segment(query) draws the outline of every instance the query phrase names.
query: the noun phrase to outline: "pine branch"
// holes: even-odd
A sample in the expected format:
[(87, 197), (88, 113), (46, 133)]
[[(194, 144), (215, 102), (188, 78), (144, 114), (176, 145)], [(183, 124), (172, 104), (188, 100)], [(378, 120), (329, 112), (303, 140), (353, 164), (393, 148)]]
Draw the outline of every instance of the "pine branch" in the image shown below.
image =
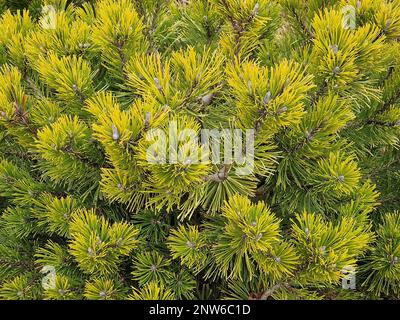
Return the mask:
[(275, 285), (271, 288), (268, 289), (263, 292), (260, 298), (260, 300), (267, 300), (273, 293), (281, 288), (283, 284), (278, 284), (276, 285)]

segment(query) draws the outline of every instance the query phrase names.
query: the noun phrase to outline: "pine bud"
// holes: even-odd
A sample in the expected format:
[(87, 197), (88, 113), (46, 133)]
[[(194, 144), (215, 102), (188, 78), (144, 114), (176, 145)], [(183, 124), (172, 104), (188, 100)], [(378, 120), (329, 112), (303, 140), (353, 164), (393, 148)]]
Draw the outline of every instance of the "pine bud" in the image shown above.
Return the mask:
[(151, 271), (154, 272), (158, 271), (157, 270), (157, 266), (156, 265), (152, 265), (151, 267)]
[(154, 81), (157, 89), (160, 91), (162, 91), (162, 87), (160, 82), (158, 78), (156, 77), (154, 77)]
[(87, 251), (90, 257), (91, 255), (91, 258), (94, 254), (94, 253), (93, 249), (89, 247)]
[(275, 257), (274, 261), (275, 260), (278, 264), (279, 263), (281, 262), (281, 258), (279, 257)]
[(263, 104), (266, 105), (271, 101), (271, 93), (269, 90), (264, 97), (263, 100)]
[(336, 44), (332, 45), (330, 45), (330, 48), (335, 56), (337, 55), (338, 51), (338, 45)]
[(58, 292), (62, 297), (65, 293), (65, 290), (61, 289), (59, 289)]
[(212, 102), (213, 94), (214, 93), (211, 93), (207, 94), (201, 98), (201, 100), (202, 104), (207, 106), (208, 105)]
[(252, 90), (252, 81), (250, 80), (248, 80), (248, 88), (251, 93)]
[(193, 242), (189, 241), (187, 241), (186, 244), (187, 247), (193, 249), (195, 246)]
[(389, 18), (386, 23), (385, 28), (386, 26), (386, 30), (390, 27), (392, 23), (392, 19), (390, 18)]
[(345, 177), (342, 175), (339, 175), (338, 179), (341, 183), (342, 182), (345, 180)]
[(359, 0), (357, 0), (356, 6), (358, 10), (361, 6), (361, 1)]
[(338, 66), (334, 68), (333, 71), (334, 75), (336, 75), (340, 73), (341, 71), (340, 66), (339, 68)]
[(198, 83), (201, 78), (201, 77), (203, 73), (204, 72), (200, 71), (196, 74), (195, 79), (195, 83)]
[(308, 228), (304, 228), (306, 229), (304, 230), (306, 235), (309, 236), (310, 233)]
[(85, 50), (89, 48), (90, 44), (88, 43), (79, 43), (78, 46), (79, 48)]
[(113, 123), (112, 126), (112, 137), (114, 141), (115, 139), (115, 141), (119, 140), (120, 136), (117, 128)]
[(100, 297), (103, 298), (107, 297), (107, 293), (105, 291), (101, 291), (99, 294)]
[(277, 110), (277, 112), (276, 112), (278, 115), (286, 112), (288, 109), (286, 106), (283, 107)]
[(144, 123), (145, 129), (146, 131), (149, 127), (151, 118), (151, 114), (150, 112), (146, 112), (145, 121), (145, 125)]

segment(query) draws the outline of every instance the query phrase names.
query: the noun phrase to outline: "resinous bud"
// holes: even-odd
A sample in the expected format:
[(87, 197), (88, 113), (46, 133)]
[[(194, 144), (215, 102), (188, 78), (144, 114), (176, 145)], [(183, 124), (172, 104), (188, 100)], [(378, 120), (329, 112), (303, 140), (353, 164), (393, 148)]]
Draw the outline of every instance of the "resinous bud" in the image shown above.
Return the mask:
[(154, 81), (156, 86), (159, 91), (163, 90), (162, 89), (161, 83), (160, 82), (158, 78), (156, 77), (154, 77)]
[(187, 240), (186, 245), (188, 248), (192, 248), (192, 250), (195, 246), (193, 242), (189, 241), (188, 242)]
[(288, 109), (286, 106), (283, 106), (283, 107), (277, 110), (277, 114), (281, 114), (286, 112)]
[(338, 46), (337, 44), (333, 44), (335, 45), (330, 45), (330, 49), (331, 49), (334, 55), (337, 55), (338, 51), (339, 51)]
[(392, 22), (392, 20), (390, 17), (386, 22), (386, 29), (387, 29), (391, 26)]
[(89, 255), (89, 256), (93, 256), (94, 254), (93, 250), (91, 250), (93, 249), (89, 247), (87, 251)]
[(209, 93), (207, 94), (201, 98), (201, 101), (203, 105), (209, 105), (211, 102), (213, 97), (213, 93)]
[(264, 105), (268, 104), (271, 100), (271, 93), (269, 90), (264, 97), (263, 99), (263, 103)]
[(247, 85), (248, 83), (248, 88), (251, 93), (252, 89), (252, 81), (250, 80), (249, 79)]
[(113, 123), (112, 128), (112, 136), (113, 140), (117, 141), (119, 138), (120, 136), (117, 128)]
[(148, 110), (148, 112), (146, 112), (145, 119), (145, 128), (147, 129), (149, 127), (151, 118), (151, 114)]

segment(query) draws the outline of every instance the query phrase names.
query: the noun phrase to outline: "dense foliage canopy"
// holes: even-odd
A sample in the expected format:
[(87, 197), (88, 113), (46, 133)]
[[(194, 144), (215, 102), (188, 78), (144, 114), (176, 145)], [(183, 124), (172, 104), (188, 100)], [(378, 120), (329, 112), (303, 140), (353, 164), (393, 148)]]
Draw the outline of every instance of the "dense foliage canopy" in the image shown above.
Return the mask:
[[(171, 0), (29, 1), (1, 0), (0, 9), (0, 139), (0, 297), (4, 299), (366, 299), (400, 298), (400, 151), (400, 0)], [(238, 174), (239, 163), (182, 162), (160, 164), (148, 162), (149, 131), (159, 128), (167, 130), (172, 122), (180, 129), (191, 129), (199, 136), (202, 129), (254, 129), (254, 169), (249, 175)], [(355, 270), (356, 289), (341, 286), (347, 270)], [(203, 147), (181, 141), (179, 146), (200, 153)], [(164, 144), (171, 146), (175, 142), (168, 136)]]

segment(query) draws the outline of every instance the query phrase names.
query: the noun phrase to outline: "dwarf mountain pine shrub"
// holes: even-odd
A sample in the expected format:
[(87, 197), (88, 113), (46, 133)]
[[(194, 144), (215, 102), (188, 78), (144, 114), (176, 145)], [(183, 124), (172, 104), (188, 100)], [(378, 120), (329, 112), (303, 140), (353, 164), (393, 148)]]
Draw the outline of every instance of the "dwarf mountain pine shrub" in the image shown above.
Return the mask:
[[(400, 298), (400, 69), (400, 2), (396, 0), (190, 0), (10, 1), (0, 1), (0, 180), (0, 298), (5, 299), (366, 299)], [(230, 159), (230, 142), (235, 154), (245, 150), (244, 162)], [(219, 143), (211, 145), (202, 133), (211, 132)], [(246, 143), (235, 139), (240, 132), (248, 132)]]

